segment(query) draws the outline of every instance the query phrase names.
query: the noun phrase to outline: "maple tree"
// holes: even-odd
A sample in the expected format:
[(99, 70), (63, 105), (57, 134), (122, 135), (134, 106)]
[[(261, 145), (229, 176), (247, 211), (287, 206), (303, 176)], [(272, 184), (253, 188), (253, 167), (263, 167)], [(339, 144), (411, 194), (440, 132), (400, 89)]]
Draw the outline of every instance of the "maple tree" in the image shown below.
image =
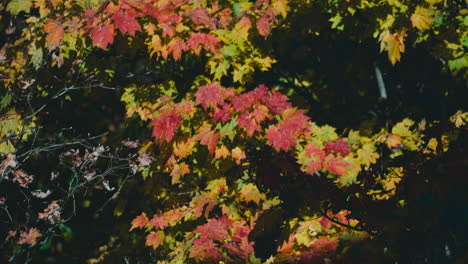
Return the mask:
[[(467, 200), (460, 190), (468, 181), (455, 179), (466, 166), (466, 136), (468, 115), (463, 95), (467, 74), (467, 9), (460, 1), (421, 0), (355, 1), (314, 0), (229, 0), (225, 1), (149, 0), (13, 0), (0, 3), (0, 86), (5, 93), (0, 98), (0, 204), (5, 228), (0, 229), (9, 261), (37, 261), (55, 251), (62, 259), (47, 258), (50, 263), (66, 262), (76, 253), (68, 248), (80, 248), (86, 254), (79, 259), (88, 263), (144, 262), (155, 263), (388, 263), (429, 258), (429, 262), (464, 261), (465, 229), (450, 221), (464, 221), (462, 204)], [(443, 234), (440, 241), (424, 244), (428, 226)], [(422, 244), (411, 253), (404, 245)], [(91, 234), (88, 225), (103, 231)], [(399, 242), (414, 237), (409, 244)], [(432, 215), (431, 205), (439, 210)]]

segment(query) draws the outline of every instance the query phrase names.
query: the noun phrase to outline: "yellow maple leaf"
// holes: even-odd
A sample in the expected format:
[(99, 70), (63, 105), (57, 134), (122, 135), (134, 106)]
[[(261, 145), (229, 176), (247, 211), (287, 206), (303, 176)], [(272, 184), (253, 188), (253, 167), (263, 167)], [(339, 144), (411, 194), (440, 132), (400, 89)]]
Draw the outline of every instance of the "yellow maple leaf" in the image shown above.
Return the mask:
[(259, 205), (261, 200), (266, 200), (266, 198), (265, 194), (262, 194), (254, 184), (250, 183), (241, 187), (240, 192), (240, 199), (248, 203), (248, 202), (252, 201)]
[(410, 19), (412, 23), (413, 27), (415, 27), (422, 31), (430, 28), (430, 25), (434, 22), (434, 18), (433, 17), (435, 12), (431, 9), (422, 7), (421, 6), (417, 6), (413, 15), (412, 15)]
[(388, 54), (388, 56), (392, 64), (394, 64), (401, 59), (401, 55), (405, 50), (404, 40), (406, 36), (406, 29), (403, 29), (399, 31), (394, 33), (390, 33), (390, 31), (386, 30), (381, 33), (379, 38), (381, 51), (386, 50)]
[(222, 145), (224, 146), (220, 146), (222, 147), (216, 149), (215, 152), (215, 159), (225, 159), (230, 155), (230, 151), (226, 148), (226, 146)]
[(463, 127), (461, 126), (465, 125), (468, 120), (468, 112), (463, 112), (460, 110), (454, 114), (454, 115), (450, 117), (450, 121), (458, 128)]

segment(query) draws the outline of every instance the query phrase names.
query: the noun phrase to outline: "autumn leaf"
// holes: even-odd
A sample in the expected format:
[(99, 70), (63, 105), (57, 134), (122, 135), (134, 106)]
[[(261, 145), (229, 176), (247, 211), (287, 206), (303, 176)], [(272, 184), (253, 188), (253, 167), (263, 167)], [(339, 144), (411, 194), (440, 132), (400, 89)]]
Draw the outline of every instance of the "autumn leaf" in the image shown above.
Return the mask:
[(201, 105), (206, 111), (210, 107), (215, 107), (219, 105), (222, 105), (225, 99), (234, 96), (235, 92), (231, 89), (227, 89), (215, 83), (211, 83), (203, 86), (200, 86), (195, 94), (196, 100), (195, 99), (196, 105)]
[(197, 139), (201, 141), (200, 142), (201, 145), (205, 145), (207, 146), (210, 153), (213, 154), (215, 151), (215, 149), (219, 139), (219, 133), (216, 132), (208, 127), (207, 127), (200, 129)]
[(348, 167), (348, 163), (344, 161), (342, 157), (338, 156), (339, 157), (336, 157), (330, 154), (325, 157), (325, 159), (323, 163), (323, 167), (329, 171), (338, 175), (342, 176), (346, 174), (345, 168)]
[(141, 31), (142, 30), (140, 25), (135, 18), (133, 14), (128, 12), (124, 14), (120, 12), (113, 15), (112, 18), (114, 22), (115, 28), (119, 30), (124, 36), (127, 32), (130, 36), (135, 36), (135, 32), (137, 31)]
[(16, 16), (17, 15), (21, 12), (29, 13), (32, 5), (32, 1), (30, 0), (13, 0), (9, 2), (7, 6), (7, 9), (11, 14), (12, 15)]
[(232, 154), (231, 154), (236, 163), (236, 164), (240, 165), (241, 161), (241, 160), (246, 158), (245, 152), (243, 151), (238, 147), (237, 147), (232, 150)]
[(146, 240), (146, 246), (150, 246), (153, 247), (153, 250), (157, 249), (159, 246), (163, 244), (164, 240), (164, 233), (161, 231), (156, 232), (152, 231), (151, 233), (147, 235)]
[(168, 53), (172, 53), (172, 55), (175, 61), (177, 61), (181, 59), (182, 53), (184, 51), (188, 48), (187, 47), (185, 43), (182, 39), (178, 38), (174, 38), (168, 43), (168, 47), (167, 51)]
[(178, 128), (181, 121), (182, 121), (182, 117), (178, 111), (174, 108), (164, 108), (153, 120), (150, 124), (153, 128), (152, 137), (154, 137), (156, 141), (162, 142), (165, 140), (170, 143), (175, 134), (175, 132)]
[(44, 25), (44, 30), (47, 34), (46, 38), (46, 42), (51, 46), (58, 46), (64, 35), (64, 30), (62, 26), (58, 23), (53, 21), (49, 21), (48, 23)]
[(174, 155), (180, 158), (185, 158), (192, 154), (193, 150), (194, 152), (194, 147), (196, 142), (195, 139), (191, 138), (187, 140), (188, 141), (178, 143), (174, 142), (173, 145), (173, 151)]
[(270, 18), (264, 16), (260, 18), (259, 18), (256, 23), (257, 29), (260, 35), (266, 37), (270, 33), (271, 29), (270, 24), (269, 25)]
[(132, 221), (130, 231), (131, 231), (136, 228), (142, 228), (147, 224), (149, 220), (145, 213), (144, 212), (139, 216), (138, 216)]
[(222, 145), (220, 148), (216, 148), (215, 155), (215, 159), (225, 159), (232, 154), (230, 152), (226, 147), (227, 146)]
[(346, 156), (350, 153), (350, 147), (348, 143), (341, 138), (334, 142), (328, 142), (325, 144), (325, 148), (328, 152), (332, 151), (341, 155)]
[(200, 238), (193, 241), (193, 245), (189, 250), (189, 257), (191, 258), (195, 258), (195, 259), (207, 261), (208, 260), (214, 261), (215, 263), (222, 259), (223, 255), (219, 248), (217, 244), (216, 244), (211, 240), (204, 237)]
[(195, 232), (199, 233), (202, 238), (206, 238), (211, 240), (222, 241), (226, 238), (229, 237), (228, 228), (227, 222), (223, 219), (208, 219), (208, 221), (206, 224), (199, 226), (195, 229)]
[(103, 23), (103, 24), (97, 26), (91, 29), (90, 34), (91, 37), (93, 41), (93, 46), (97, 46), (99, 45), (102, 49), (106, 49), (106, 48), (108, 44), (112, 44), (114, 40), (114, 26), (111, 24), (107, 23)]
[(240, 195), (239, 197), (241, 201), (245, 201), (247, 203), (251, 201), (255, 202), (258, 206), (259, 205), (261, 200), (266, 200), (266, 198), (265, 194), (260, 193), (260, 192), (255, 184), (250, 183), (241, 187), (240, 191)]
[(193, 10), (187, 15), (190, 18), (194, 24), (201, 25), (205, 25), (209, 27), (215, 28), (215, 26), (213, 22), (211, 20), (209, 16), (206, 8), (197, 8)]
[(170, 175), (172, 178), (172, 184), (175, 184), (180, 182), (180, 178), (185, 175), (189, 173), (190, 173), (190, 169), (188, 165), (184, 162), (182, 162), (175, 165)]
[(212, 196), (206, 193), (202, 194), (197, 196), (193, 198), (190, 204), (190, 205), (194, 210), (194, 215), (197, 219), (199, 217), (204, 213), (205, 218), (208, 218), (209, 213), (213, 210), (215, 205), (219, 202)]
[(414, 13), (411, 17), (412, 26), (417, 28), (421, 31), (428, 29), (429, 29), (431, 24), (435, 21), (433, 17), (435, 12), (431, 9), (422, 7), (421, 6), (417, 6)]
[(169, 224), (164, 214), (159, 214), (161, 215), (154, 215), (152, 219), (150, 220), (148, 224), (153, 227), (157, 229), (159, 229), (164, 230)]
[(406, 36), (406, 29), (404, 29), (399, 31), (391, 34), (389, 30), (387, 30), (383, 31), (380, 35), (379, 39), (381, 43), (380, 48), (381, 46), (381, 51), (385, 50), (388, 52), (388, 56), (393, 65), (394, 64), (401, 59), (401, 55), (405, 50), (404, 40)]
[(303, 152), (299, 153), (298, 158), (298, 163), (302, 165), (301, 169), (307, 173), (312, 174), (322, 169), (322, 164), (325, 158), (326, 153), (323, 149), (319, 148), (315, 142), (308, 143), (305, 147)]
[(41, 236), (41, 234), (37, 228), (31, 228), (27, 231), (25, 231), (21, 232), (20, 237), (18, 241), (18, 244), (28, 244), (32, 246), (34, 246), (36, 243), (37, 238)]

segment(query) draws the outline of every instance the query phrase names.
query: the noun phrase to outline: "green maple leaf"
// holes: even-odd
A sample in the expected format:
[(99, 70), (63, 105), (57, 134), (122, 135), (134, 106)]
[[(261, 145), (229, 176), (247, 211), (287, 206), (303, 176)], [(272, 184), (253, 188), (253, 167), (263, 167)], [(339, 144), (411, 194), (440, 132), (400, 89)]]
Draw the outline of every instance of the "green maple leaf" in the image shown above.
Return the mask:
[(30, 0), (14, 0), (7, 4), (7, 9), (11, 14), (16, 16), (17, 15), (22, 11), (26, 12), (24, 13), (28, 13), (30, 12), (30, 8), (32, 4), (32, 1)]

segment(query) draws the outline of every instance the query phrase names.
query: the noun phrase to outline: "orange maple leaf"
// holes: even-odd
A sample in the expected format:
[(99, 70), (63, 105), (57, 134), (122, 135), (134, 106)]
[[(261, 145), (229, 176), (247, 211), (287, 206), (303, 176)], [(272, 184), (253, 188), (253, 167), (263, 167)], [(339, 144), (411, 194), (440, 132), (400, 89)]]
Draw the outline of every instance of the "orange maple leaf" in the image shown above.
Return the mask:
[(144, 212), (139, 216), (138, 216), (132, 221), (130, 231), (131, 231), (136, 228), (142, 228), (147, 224), (149, 220), (145, 213)]
[(58, 46), (64, 35), (64, 30), (62, 26), (58, 23), (54, 21), (49, 21), (48, 23), (44, 25), (44, 31), (47, 33), (46, 40), (47, 43), (52, 46)]
[(156, 232), (152, 231), (146, 238), (146, 246), (150, 246), (153, 247), (154, 250), (158, 248), (159, 246), (163, 244), (164, 240), (164, 233), (163, 235), (162, 231)]

